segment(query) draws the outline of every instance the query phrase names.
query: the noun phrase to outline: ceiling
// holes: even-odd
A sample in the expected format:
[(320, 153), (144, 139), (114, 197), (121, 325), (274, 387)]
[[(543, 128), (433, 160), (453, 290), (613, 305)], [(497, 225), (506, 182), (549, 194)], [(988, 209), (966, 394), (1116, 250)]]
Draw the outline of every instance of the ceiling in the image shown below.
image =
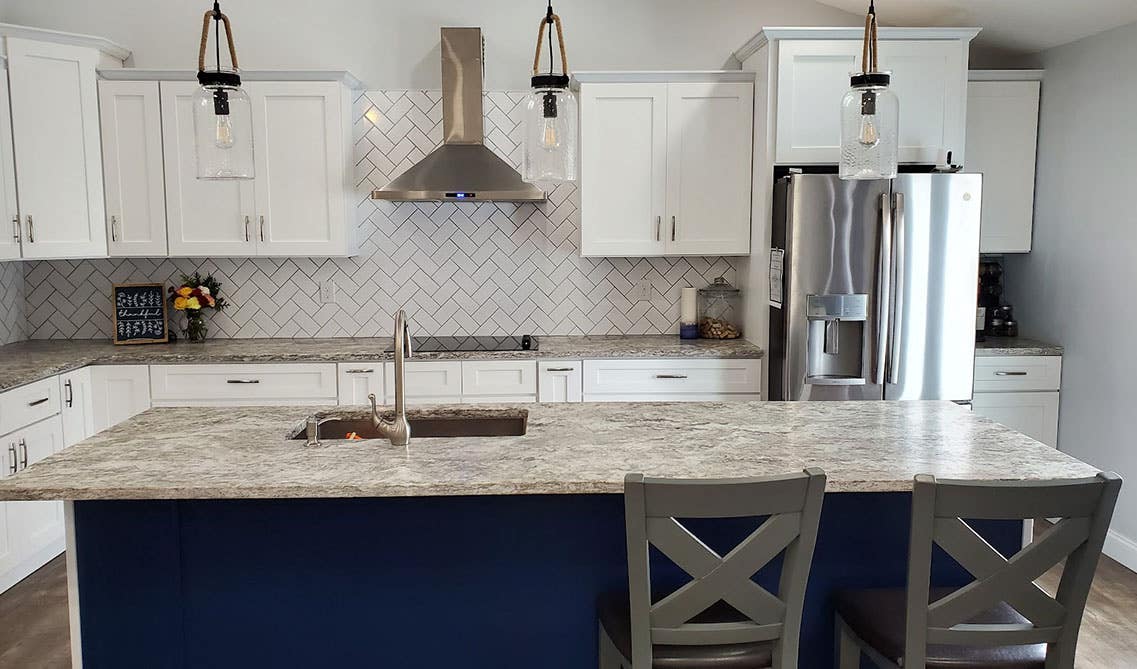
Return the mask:
[[(1137, 0), (877, 0), (876, 5), (881, 25), (926, 26), (975, 26), (984, 28), (977, 41), (982, 47), (1013, 52), (1032, 53), (1074, 41), (1116, 27), (1137, 21)], [(818, 0), (823, 4), (862, 15), (869, 5), (865, 0)]]

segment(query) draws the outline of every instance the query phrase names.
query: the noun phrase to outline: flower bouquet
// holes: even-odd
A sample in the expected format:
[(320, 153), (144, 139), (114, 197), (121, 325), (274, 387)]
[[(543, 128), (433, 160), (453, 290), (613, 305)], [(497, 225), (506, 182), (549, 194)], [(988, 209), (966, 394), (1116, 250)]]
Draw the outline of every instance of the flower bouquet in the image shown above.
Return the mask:
[(203, 278), (198, 271), (191, 276), (183, 274), (180, 279), (181, 285), (177, 288), (172, 286), (168, 289), (173, 308), (186, 314), (187, 322), (183, 332), (190, 342), (204, 342), (208, 331), (203, 312), (207, 308), (220, 311), (229, 305), (220, 294), (220, 283), (210, 275)]

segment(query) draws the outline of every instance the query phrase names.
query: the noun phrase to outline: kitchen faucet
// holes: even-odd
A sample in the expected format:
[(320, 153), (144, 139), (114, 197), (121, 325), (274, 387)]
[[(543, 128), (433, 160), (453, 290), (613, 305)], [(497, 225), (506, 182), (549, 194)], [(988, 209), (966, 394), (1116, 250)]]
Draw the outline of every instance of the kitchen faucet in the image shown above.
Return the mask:
[(409, 443), (410, 427), (406, 417), (406, 411), (404, 397), (405, 359), (412, 356), (412, 345), (406, 313), (401, 308), (395, 316), (394, 339), (394, 417), (390, 420), (382, 418), (377, 409), (376, 397), (373, 393), (368, 395), (372, 410), (372, 422), (378, 432), (395, 446), (405, 446)]

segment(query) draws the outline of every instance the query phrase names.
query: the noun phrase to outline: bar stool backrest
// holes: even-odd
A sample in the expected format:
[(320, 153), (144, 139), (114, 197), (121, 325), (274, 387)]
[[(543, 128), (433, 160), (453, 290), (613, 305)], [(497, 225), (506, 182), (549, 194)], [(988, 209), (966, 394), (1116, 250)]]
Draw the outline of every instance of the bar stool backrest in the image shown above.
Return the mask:
[[(774, 668), (796, 668), (799, 634), (804, 596), (814, 549), (826, 480), (820, 469), (807, 469), (802, 473), (775, 477), (711, 480), (655, 479), (629, 473), (625, 480), (626, 527), (629, 571), (632, 667), (651, 667), (652, 644), (679, 645), (715, 645), (774, 641)], [(705, 544), (676, 519), (760, 517), (768, 518), (732, 550), (721, 556)], [(651, 601), (649, 546), (654, 546), (689, 575), (691, 580), (656, 603)], [(742, 622), (714, 623), (690, 621), (718, 601), (724, 601), (748, 619)], [(752, 580), (752, 576), (784, 551), (777, 594), (768, 592)]]
[[(1082, 615), (1122, 481), (1116, 474), (1102, 473), (1095, 478), (1056, 481), (990, 482), (939, 480), (929, 475), (916, 476), (913, 493), (907, 598), (907, 621), (904, 661), (905, 669), (925, 669), (927, 644), (1005, 646), (1047, 643), (1047, 668), (1071, 668)], [(1056, 517), (1061, 520), (1008, 559), (987, 543), (965, 520), (1013, 520)], [(971, 583), (929, 604), (930, 573), (933, 543), (939, 546), (975, 577)], [(1030, 622), (1018, 625), (968, 624), (973, 617), (1002, 603), (1009, 605)], [(1050, 596), (1033, 581), (1065, 559), (1065, 567), (1055, 596)]]

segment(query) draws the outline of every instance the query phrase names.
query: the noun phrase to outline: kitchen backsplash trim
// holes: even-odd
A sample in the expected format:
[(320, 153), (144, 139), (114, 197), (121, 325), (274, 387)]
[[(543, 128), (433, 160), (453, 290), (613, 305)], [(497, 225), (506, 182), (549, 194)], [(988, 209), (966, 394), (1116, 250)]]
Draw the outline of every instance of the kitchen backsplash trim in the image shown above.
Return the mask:
[[(412, 165), (441, 143), (441, 94), (437, 91), (373, 91), (359, 94), (354, 103), (355, 185), (361, 254), (347, 259), (287, 258), (104, 259), (79, 261), (42, 261), (25, 264), (23, 298), (27, 321), (16, 336), (40, 339), (111, 337), (110, 285), (135, 281), (175, 281), (182, 272), (214, 273), (233, 306), (228, 311), (209, 315), (210, 337), (302, 337), (383, 336), (391, 331), (391, 314), (401, 305), (409, 312), (417, 332), (441, 335), (496, 334), (657, 334), (677, 332), (681, 286), (702, 286), (720, 275), (735, 282), (735, 262), (723, 257), (627, 258), (580, 258), (579, 194), (574, 184), (557, 186), (546, 203), (401, 203), (370, 200), (369, 193)], [(524, 91), (485, 92), (486, 144), (515, 165), (520, 165)], [(320, 285), (329, 280), (336, 282), (337, 304), (320, 304)], [(636, 283), (647, 279), (654, 287), (650, 302), (631, 299)]]

